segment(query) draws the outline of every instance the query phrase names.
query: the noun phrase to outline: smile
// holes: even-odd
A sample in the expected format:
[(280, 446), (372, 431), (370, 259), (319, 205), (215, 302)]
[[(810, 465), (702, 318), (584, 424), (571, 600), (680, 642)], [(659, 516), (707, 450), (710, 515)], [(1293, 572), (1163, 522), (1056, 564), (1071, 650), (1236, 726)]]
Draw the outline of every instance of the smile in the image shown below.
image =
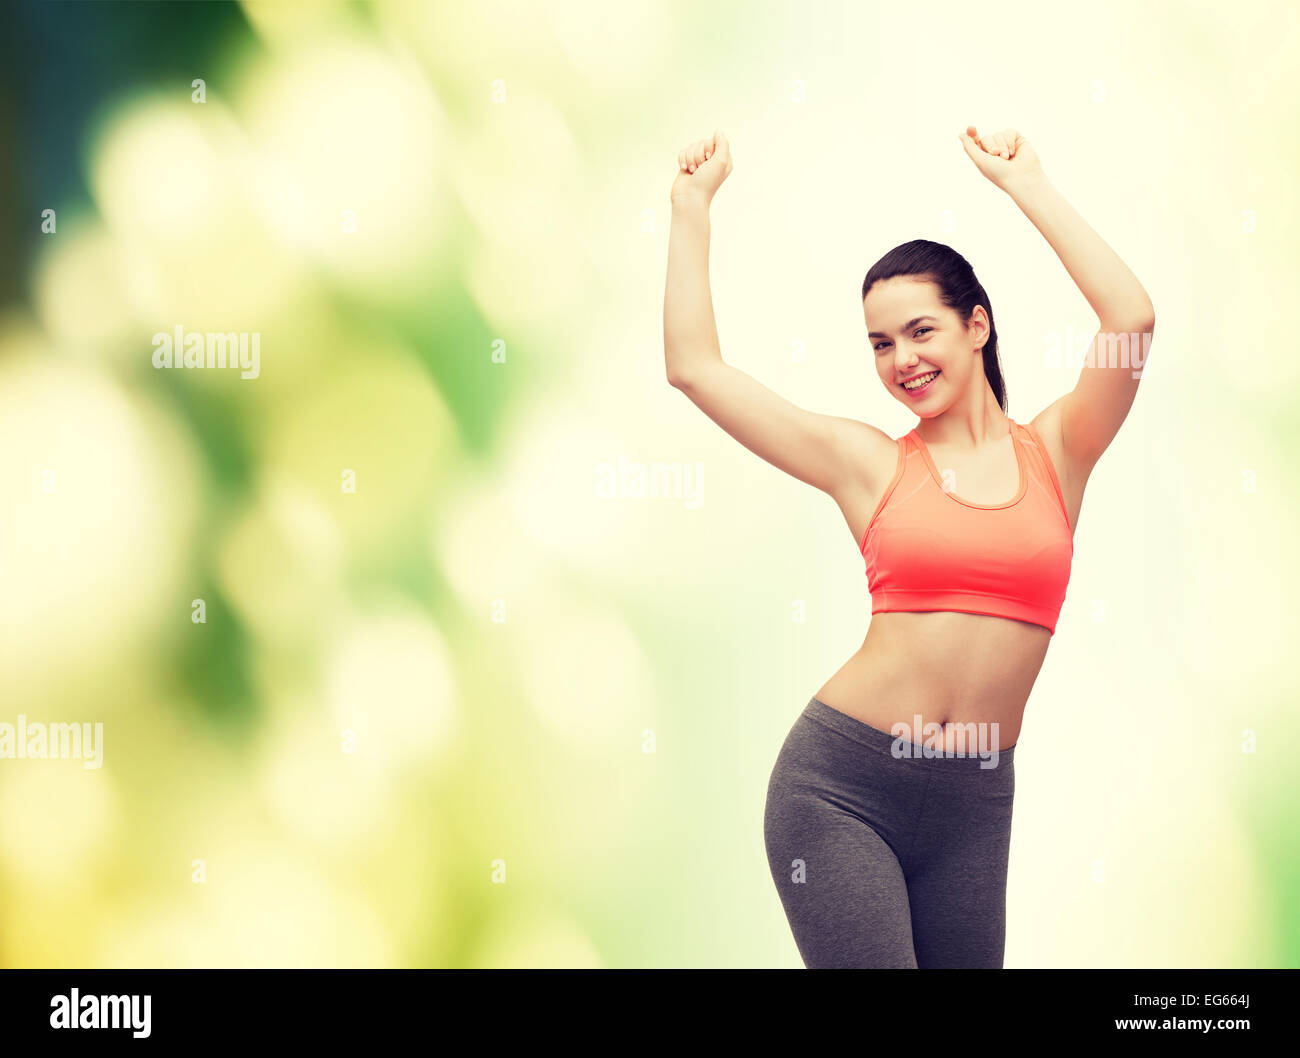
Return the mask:
[(939, 375), (940, 371), (935, 371), (918, 377), (903, 384), (903, 388), (911, 395), (916, 395), (926, 391), (933, 382)]

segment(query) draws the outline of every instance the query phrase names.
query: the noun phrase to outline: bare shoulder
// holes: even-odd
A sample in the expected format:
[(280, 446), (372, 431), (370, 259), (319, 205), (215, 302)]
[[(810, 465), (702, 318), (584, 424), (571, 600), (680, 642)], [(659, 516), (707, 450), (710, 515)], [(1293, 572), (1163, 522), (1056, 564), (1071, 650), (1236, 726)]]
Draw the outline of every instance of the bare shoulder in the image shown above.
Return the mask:
[(861, 548), (865, 532), (873, 513), (898, 468), (899, 442), (877, 427), (851, 419), (840, 419), (841, 435), (847, 447), (849, 468), (834, 496), (857, 545)]
[(1039, 436), (1056, 473), (1072, 530), (1076, 528), (1081, 508), (1082, 498), (1092, 467), (1075, 464), (1070, 457), (1063, 440), (1061, 411), (1063, 398), (1059, 398), (1041, 411), (1029, 423)]
[(860, 492), (878, 492), (893, 476), (897, 463), (898, 441), (876, 426), (848, 418), (841, 420), (843, 437), (849, 453), (848, 463), (851, 469), (849, 480), (844, 483), (846, 490)]
[(1054, 401), (1037, 414), (1030, 423), (1041, 439), (1051, 459), (1063, 490), (1081, 484), (1080, 477), (1086, 479), (1087, 473), (1086, 469), (1072, 466), (1063, 442), (1062, 425), (1062, 397)]

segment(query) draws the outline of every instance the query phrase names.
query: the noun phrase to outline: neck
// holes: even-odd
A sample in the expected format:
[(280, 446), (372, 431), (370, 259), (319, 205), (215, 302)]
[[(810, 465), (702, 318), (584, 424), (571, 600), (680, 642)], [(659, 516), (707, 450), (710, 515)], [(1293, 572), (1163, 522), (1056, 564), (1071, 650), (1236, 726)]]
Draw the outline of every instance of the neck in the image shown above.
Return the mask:
[(1011, 420), (1003, 411), (985, 377), (981, 373), (979, 386), (970, 386), (964, 398), (942, 413), (927, 419), (921, 419), (916, 428), (917, 432), (927, 444), (937, 443), (956, 448), (977, 448), (987, 443), (996, 443), (1011, 431)]

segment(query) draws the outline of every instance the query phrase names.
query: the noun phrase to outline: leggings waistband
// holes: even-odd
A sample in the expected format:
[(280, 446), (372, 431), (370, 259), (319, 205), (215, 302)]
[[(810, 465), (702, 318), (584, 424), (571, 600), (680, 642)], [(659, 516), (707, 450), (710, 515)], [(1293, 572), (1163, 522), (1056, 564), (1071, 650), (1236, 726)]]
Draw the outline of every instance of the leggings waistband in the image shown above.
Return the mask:
[(906, 735), (896, 736), (830, 706), (813, 696), (803, 711), (803, 715), (840, 733), (864, 746), (890, 755), (897, 759), (940, 768), (945, 772), (988, 771), (998, 766), (1007, 767), (1012, 765), (1015, 746), (1003, 749), (996, 746), (995, 732), (976, 726), (973, 730), (962, 724), (954, 725), (965, 730), (966, 742), (964, 746), (959, 742), (955, 753), (949, 753), (914, 742)]

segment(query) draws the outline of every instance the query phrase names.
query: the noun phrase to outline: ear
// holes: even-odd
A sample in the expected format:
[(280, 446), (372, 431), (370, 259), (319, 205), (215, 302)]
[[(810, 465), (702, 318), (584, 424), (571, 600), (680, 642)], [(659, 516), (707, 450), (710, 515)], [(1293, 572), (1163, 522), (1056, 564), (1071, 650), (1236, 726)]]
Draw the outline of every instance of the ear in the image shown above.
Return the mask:
[(976, 344), (982, 349), (991, 335), (991, 324), (986, 310), (983, 305), (976, 304), (968, 328), (976, 340)]

